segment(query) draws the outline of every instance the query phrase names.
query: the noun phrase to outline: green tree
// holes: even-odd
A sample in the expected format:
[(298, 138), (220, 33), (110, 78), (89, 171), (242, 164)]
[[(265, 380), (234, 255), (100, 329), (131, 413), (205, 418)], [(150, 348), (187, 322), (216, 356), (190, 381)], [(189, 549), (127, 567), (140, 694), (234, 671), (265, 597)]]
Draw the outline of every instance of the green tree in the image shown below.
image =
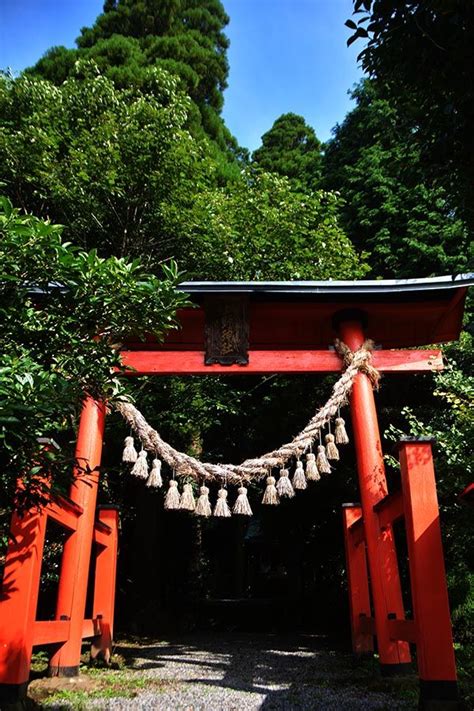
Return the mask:
[(190, 114), (189, 121), (194, 134), (204, 131), (223, 149), (237, 150), (237, 144), (226, 128), (220, 116), (223, 103), (223, 92), (227, 85), (228, 70), (227, 53), (229, 42), (224, 32), (228, 19), (220, 0), (117, 0), (104, 3), (104, 10), (92, 27), (82, 29), (77, 42), (78, 50), (68, 50), (63, 47), (54, 47), (46, 53), (30, 71), (56, 83), (62, 82), (73, 73), (75, 61), (79, 58), (92, 58), (106, 75), (120, 88), (136, 86), (140, 89), (147, 80), (147, 67), (159, 67), (180, 78), (182, 87), (199, 110)]
[(315, 190), (320, 186), (321, 172), (321, 144), (318, 139), (313, 128), (307, 125), (303, 117), (292, 113), (288, 113), (280, 116), (274, 123), (271, 129), (262, 136), (262, 145), (253, 152), (252, 161), (265, 170), (290, 178), (298, 187), (304, 190)]
[(97, 247), (102, 255), (125, 255), (152, 254), (155, 262), (168, 256), (172, 250), (170, 236), (164, 232), (162, 214), (164, 202), (174, 202), (176, 193), (197, 181), (197, 165), (203, 150), (184, 128), (190, 100), (177, 89), (177, 79), (158, 67), (147, 69), (147, 84), (141, 89), (117, 89), (111, 80), (100, 74), (95, 64), (90, 60), (79, 62), (76, 75), (58, 87), (49, 82), (24, 76), (16, 80), (0, 77), (0, 179), (13, 202), (40, 216), (47, 216), (66, 226), (68, 240), (87, 249)]
[(191, 275), (196, 278), (291, 280), (304, 279), (361, 278), (368, 269), (363, 256), (359, 256), (338, 223), (339, 201), (336, 195), (321, 190), (308, 193), (296, 191), (288, 178), (249, 168), (236, 180), (226, 187), (201, 192), (193, 198), (191, 205), (171, 205), (170, 224), (175, 220), (179, 221), (184, 239), (180, 252), (186, 251), (186, 265)]
[(91, 59), (78, 63), (77, 74), (58, 87), (46, 81), (24, 76), (15, 81), (5, 77), (0, 81), (0, 177), (10, 198), (27, 210), (65, 224), (67, 239), (88, 249), (97, 248), (102, 256), (142, 255), (154, 264), (173, 256), (192, 277), (205, 278), (250, 276), (283, 278), (328, 277), (363, 274), (362, 264), (337, 223), (339, 204), (334, 196), (318, 192), (305, 194), (286, 178), (257, 171), (225, 171), (229, 163), (220, 163), (211, 143), (205, 140), (197, 141), (184, 128), (190, 100), (178, 90), (176, 79), (160, 68), (147, 69), (149, 89), (117, 89), (111, 80), (101, 74)]
[(386, 277), (415, 277), (454, 273), (465, 269), (469, 243), (467, 230), (446, 190), (440, 186), (434, 186), (426, 175), (418, 144), (413, 137), (413, 130), (400, 118), (398, 110), (380, 95), (376, 84), (366, 79), (354, 90), (353, 95), (357, 102), (356, 106), (334, 130), (334, 136), (326, 146), (324, 160), (324, 186), (328, 189), (339, 191), (344, 200), (342, 224), (348, 235), (358, 249), (370, 251), (370, 264), (375, 275)]
[[(0, 324), (2, 343), (0, 359), (0, 411), (1, 511), (10, 505), (17, 477), (21, 475), (28, 484), (50, 467), (59, 475), (70, 468), (61, 466), (71, 459), (71, 426), (84, 393), (109, 399), (128, 392), (126, 379), (117, 376), (113, 368), (121, 369), (118, 345), (132, 335), (139, 338), (153, 332), (159, 340), (170, 328), (176, 328), (175, 310), (186, 302), (186, 296), (175, 289), (179, 276), (175, 264), (164, 265), (161, 279), (147, 273), (139, 261), (128, 261), (114, 257), (100, 258), (95, 251), (84, 252), (62, 241), (60, 227), (15, 210), (8, 199), (0, 197)], [(61, 461), (41, 452), (37, 437), (56, 437), (63, 445)]]
[(355, 30), (349, 43), (360, 37), (368, 39), (360, 55), (362, 67), (377, 83), (379, 90), (397, 109), (400, 116), (407, 116), (412, 126), (413, 136), (420, 148), (426, 175), (449, 191), (468, 226), (472, 237), (474, 226), (474, 79), (472, 69), (474, 62), (474, 4), (465, 0), (419, 0), (407, 2), (403, 0), (354, 0), (354, 20), (348, 20), (347, 25)]

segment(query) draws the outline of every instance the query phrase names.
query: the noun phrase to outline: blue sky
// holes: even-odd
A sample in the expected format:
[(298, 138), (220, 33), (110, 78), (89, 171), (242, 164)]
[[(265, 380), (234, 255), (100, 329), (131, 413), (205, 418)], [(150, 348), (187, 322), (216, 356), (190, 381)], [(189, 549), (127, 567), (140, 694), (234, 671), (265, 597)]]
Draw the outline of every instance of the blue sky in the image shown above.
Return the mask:
[[(321, 140), (328, 140), (333, 125), (342, 121), (351, 104), (347, 92), (362, 76), (355, 57), (361, 49), (359, 42), (347, 49), (346, 42), (350, 32), (343, 24), (351, 14), (352, 0), (222, 0), (231, 20), (226, 32), (232, 41), (229, 52), (230, 74), (228, 88), (225, 95), (224, 118), (229, 128), (243, 146), (253, 149), (259, 145), (261, 136), (280, 114), (291, 111), (302, 115), (315, 129)], [(32, 64), (52, 45), (72, 47), (81, 27), (92, 23), (102, 9), (103, 0), (0, 0), (0, 68), (8, 67), (17, 72)]]

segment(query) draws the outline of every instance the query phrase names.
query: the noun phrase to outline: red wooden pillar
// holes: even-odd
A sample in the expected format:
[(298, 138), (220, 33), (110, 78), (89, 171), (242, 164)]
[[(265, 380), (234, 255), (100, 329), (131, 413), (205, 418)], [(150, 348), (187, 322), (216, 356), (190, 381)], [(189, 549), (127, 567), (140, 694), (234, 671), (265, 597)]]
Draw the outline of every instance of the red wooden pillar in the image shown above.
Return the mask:
[(116, 579), (116, 569), (118, 542), (118, 512), (117, 507), (100, 507), (98, 520), (107, 525), (111, 531), (107, 540), (107, 545), (103, 546), (96, 556), (96, 565), (93, 610), (93, 618), (100, 618), (101, 636), (93, 639), (91, 649), (91, 659), (102, 657), (106, 663), (110, 662), (112, 650)]
[(98, 486), (105, 419), (105, 406), (88, 396), (84, 402), (80, 420), (75, 456), (77, 463), (74, 469), (70, 498), (83, 509), (83, 514), (79, 517), (77, 527), (65, 543), (62, 560), (57, 602), (56, 619), (70, 619), (70, 637), (50, 658), (50, 675), (55, 676), (76, 676), (79, 672), (83, 623), (85, 611)]
[(457, 708), (458, 693), (450, 614), (445, 572), (431, 443), (431, 438), (406, 438), (400, 440), (399, 449), (412, 596), (417, 643), (417, 655), (420, 680), (420, 699), (422, 708)]
[(358, 655), (373, 654), (373, 636), (362, 627), (363, 619), (371, 619), (371, 610), (365, 545), (364, 541), (355, 541), (350, 531), (350, 526), (362, 516), (362, 508), (354, 504), (343, 504), (343, 523), (350, 606), (352, 645), (354, 653)]
[[(377, 515), (372, 508), (388, 493), (379, 429), (372, 386), (370, 381), (365, 374), (360, 373), (355, 377), (351, 399), (351, 411), (358, 468), (360, 493), (361, 499), (375, 620), (375, 628), (382, 673), (389, 674), (404, 673), (411, 659), (408, 643), (390, 640), (388, 620), (395, 615), (396, 619), (404, 619), (404, 612), (395, 546), (391, 526), (381, 532)], [(340, 323), (340, 333), (342, 339), (353, 352), (362, 345), (365, 339), (363, 328), (359, 320), (347, 320)]]
[(39, 590), (42, 559), (47, 520), (47, 514), (44, 508), (29, 511), (20, 517), (17, 513), (13, 513), (10, 532), (11, 536), (6, 558), (3, 583), (0, 596), (0, 703), (13, 703), (26, 696), (33, 642), (33, 636)]

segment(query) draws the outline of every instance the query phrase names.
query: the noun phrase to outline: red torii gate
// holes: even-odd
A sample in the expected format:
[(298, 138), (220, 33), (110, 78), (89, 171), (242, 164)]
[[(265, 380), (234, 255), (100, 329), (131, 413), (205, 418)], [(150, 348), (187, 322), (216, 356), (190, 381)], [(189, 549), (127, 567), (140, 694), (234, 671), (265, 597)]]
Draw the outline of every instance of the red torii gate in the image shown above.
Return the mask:
[[(339, 372), (342, 364), (330, 345), (337, 335), (354, 351), (368, 335), (384, 348), (373, 353), (373, 364), (381, 373), (402, 373), (441, 370), (443, 366), (440, 350), (392, 350), (454, 340), (459, 336), (466, 290), (474, 281), (472, 274), (458, 277), (412, 280), (344, 282), (191, 282), (180, 285), (198, 307), (180, 311), (181, 330), (170, 334), (165, 342), (128, 343), (121, 356), (135, 375), (162, 375)], [(354, 383), (351, 406), (362, 505), (345, 505), (343, 512), (351, 607), (353, 646), (355, 653), (372, 651), (375, 634), (383, 673), (400, 673), (411, 661), (409, 641), (417, 644), (422, 705), (429, 709), (432, 700), (457, 707), (457, 684), (430, 442), (406, 440), (400, 444), (402, 489), (394, 494), (388, 493), (373, 391), (367, 376), (358, 374)], [(0, 699), (13, 701), (25, 696), (33, 645), (51, 644), (50, 673), (70, 677), (78, 674), (82, 639), (93, 638), (93, 653), (109, 658), (112, 638), (117, 540), (117, 512), (110, 507), (97, 511), (96, 503), (105, 419), (104, 404), (86, 399), (79, 426), (74, 476), (69, 499), (52, 494), (49, 504), (41, 511), (34, 510), (21, 517), (14, 513), (0, 601)], [(46, 520), (49, 515), (70, 532), (63, 551), (55, 621), (35, 621)], [(393, 521), (404, 516), (407, 528), (414, 620), (405, 620), (392, 526)], [(84, 620), (90, 563), (94, 542), (97, 548), (93, 618)]]

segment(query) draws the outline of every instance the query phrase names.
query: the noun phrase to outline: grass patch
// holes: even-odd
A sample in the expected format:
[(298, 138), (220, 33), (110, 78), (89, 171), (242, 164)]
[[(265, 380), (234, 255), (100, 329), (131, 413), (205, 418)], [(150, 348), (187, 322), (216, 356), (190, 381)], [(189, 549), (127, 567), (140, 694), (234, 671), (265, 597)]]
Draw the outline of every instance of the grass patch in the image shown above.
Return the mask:
[(51, 706), (77, 711), (84, 711), (91, 699), (103, 699), (119, 697), (126, 698), (133, 698), (141, 691), (145, 689), (151, 689), (156, 693), (167, 690), (175, 685), (175, 682), (157, 680), (144, 677), (132, 672), (121, 670), (110, 670), (94, 668), (81, 669), (81, 673), (79, 677), (71, 679), (57, 678), (49, 678), (37, 679), (30, 684), (29, 695), (40, 707), (46, 709)]

